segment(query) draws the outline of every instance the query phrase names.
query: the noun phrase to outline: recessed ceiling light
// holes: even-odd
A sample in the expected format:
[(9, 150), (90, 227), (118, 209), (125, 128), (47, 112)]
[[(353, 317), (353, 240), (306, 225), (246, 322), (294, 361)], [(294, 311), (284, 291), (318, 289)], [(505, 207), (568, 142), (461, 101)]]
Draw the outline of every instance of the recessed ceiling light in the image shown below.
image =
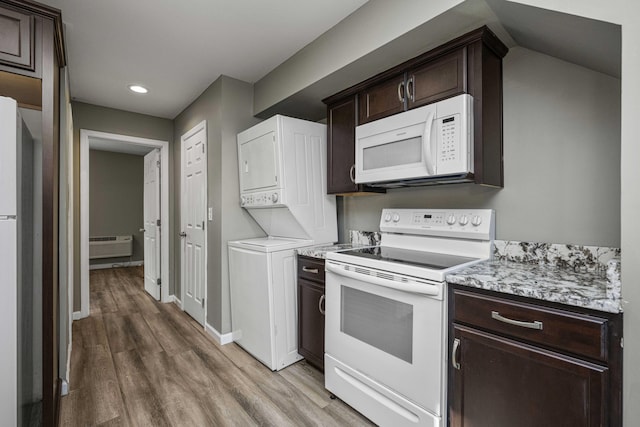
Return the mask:
[(134, 92), (136, 93), (145, 94), (148, 92), (148, 89), (140, 85), (129, 85), (129, 89)]

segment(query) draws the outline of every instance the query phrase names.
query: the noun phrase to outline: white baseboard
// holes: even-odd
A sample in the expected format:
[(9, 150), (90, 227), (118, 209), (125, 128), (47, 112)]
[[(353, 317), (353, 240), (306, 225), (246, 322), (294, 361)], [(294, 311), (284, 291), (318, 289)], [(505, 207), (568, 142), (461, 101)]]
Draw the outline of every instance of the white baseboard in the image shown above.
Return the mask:
[(183, 309), (182, 303), (180, 299), (174, 295), (171, 295), (170, 298), (169, 302), (173, 302), (175, 304), (181, 309)]
[(61, 384), (60, 396), (66, 396), (69, 392), (69, 386), (68, 382), (64, 379), (62, 379)]
[(205, 321), (205, 331), (215, 339), (219, 344), (224, 345), (233, 342), (232, 333), (221, 334), (213, 327), (207, 323)]
[(83, 318), (82, 313), (81, 311), (75, 311), (77, 312), (73, 312), (72, 317), (73, 320), (79, 320)]
[(89, 270), (105, 269), (121, 267), (125, 267), (142, 266), (144, 265), (144, 261), (128, 261), (124, 262), (120, 262), (104, 264), (93, 264), (89, 266)]

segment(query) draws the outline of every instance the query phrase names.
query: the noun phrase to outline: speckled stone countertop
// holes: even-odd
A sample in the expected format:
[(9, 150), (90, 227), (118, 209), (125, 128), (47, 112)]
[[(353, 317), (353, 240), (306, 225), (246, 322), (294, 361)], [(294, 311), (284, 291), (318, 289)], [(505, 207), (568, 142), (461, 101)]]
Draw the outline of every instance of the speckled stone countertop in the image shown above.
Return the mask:
[(348, 250), (361, 247), (375, 246), (380, 243), (380, 232), (374, 232), (355, 230), (349, 230), (348, 234), (350, 242), (331, 245), (323, 245), (298, 249), (297, 248), (297, 253), (304, 256), (321, 259), (326, 259), (326, 253), (331, 252), (345, 251)]
[(321, 246), (306, 247), (304, 248), (296, 249), (298, 255), (321, 259), (326, 259), (326, 253), (331, 252), (343, 251), (352, 249), (356, 247), (362, 247), (363, 245), (347, 243), (338, 244)]
[(495, 254), (499, 258), (492, 261), (486, 261), (448, 275), (446, 279), (448, 283), (456, 284), (563, 304), (613, 313), (622, 312), (619, 250), (607, 260), (601, 260), (599, 265), (588, 268), (583, 264), (575, 265), (568, 264), (566, 259), (560, 264), (524, 262)]

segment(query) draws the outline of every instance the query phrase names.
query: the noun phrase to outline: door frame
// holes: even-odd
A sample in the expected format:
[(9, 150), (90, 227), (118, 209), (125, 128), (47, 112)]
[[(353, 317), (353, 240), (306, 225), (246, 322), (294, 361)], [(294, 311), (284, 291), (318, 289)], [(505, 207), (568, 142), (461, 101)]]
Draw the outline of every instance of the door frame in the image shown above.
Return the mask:
[(84, 129), (80, 129), (80, 242), (81, 310), (79, 318), (88, 317), (90, 312), (89, 291), (89, 177), (89, 151), (92, 140), (106, 140), (121, 144), (122, 143), (151, 148), (159, 148), (161, 152), (161, 187), (160, 191), (161, 197), (161, 210), (160, 217), (162, 226), (161, 233), (161, 276), (163, 280), (162, 286), (167, 290), (162, 293), (162, 302), (172, 302), (173, 298), (169, 291), (171, 287), (171, 279), (169, 268), (170, 231), (171, 227), (169, 212), (169, 141), (151, 139)]
[[(208, 238), (209, 222), (207, 212), (209, 208), (208, 189), (208, 155), (209, 154), (207, 120), (203, 120), (182, 135), (180, 141), (180, 165), (179, 169), (180, 189), (180, 196), (179, 211), (180, 217), (179, 232), (183, 232), (183, 215), (182, 215), (185, 192), (185, 181), (183, 178), (183, 161), (184, 141), (203, 129), (205, 133), (204, 143), (205, 145), (205, 154), (204, 159), (205, 163), (204, 174), (204, 181), (206, 198), (204, 215), (206, 223), (204, 245), (204, 312), (203, 327), (206, 331), (207, 320), (208, 292), (207, 279), (208, 281)], [(184, 252), (184, 240), (180, 237), (180, 251), (179, 255), (180, 277), (180, 307), (184, 312), (184, 292), (185, 294), (184, 277), (185, 269), (183, 268)]]

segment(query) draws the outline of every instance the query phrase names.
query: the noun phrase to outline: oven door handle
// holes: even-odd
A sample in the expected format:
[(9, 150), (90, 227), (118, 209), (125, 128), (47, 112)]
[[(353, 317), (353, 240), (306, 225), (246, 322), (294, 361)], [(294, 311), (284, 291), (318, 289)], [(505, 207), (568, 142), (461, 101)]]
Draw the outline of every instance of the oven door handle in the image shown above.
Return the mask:
[(401, 291), (432, 296), (436, 296), (440, 295), (441, 289), (439, 286), (420, 282), (404, 282), (402, 283), (378, 277), (345, 270), (327, 262), (325, 266), (326, 270), (335, 274), (361, 281)]

